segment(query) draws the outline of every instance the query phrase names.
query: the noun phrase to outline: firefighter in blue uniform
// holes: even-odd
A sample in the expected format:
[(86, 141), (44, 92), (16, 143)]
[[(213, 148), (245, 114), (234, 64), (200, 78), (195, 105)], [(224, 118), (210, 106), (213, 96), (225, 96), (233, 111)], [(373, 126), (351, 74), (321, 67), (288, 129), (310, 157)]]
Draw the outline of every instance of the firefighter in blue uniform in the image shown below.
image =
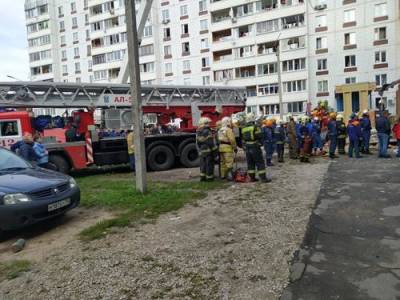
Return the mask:
[(202, 117), (199, 121), (199, 125), (196, 134), (196, 142), (199, 153), (200, 159), (200, 181), (214, 181), (214, 171), (215, 157), (218, 149), (216, 145), (213, 133), (209, 126), (210, 122), (210, 118)]
[(242, 129), (242, 138), (245, 149), (248, 171), (249, 176), (252, 182), (256, 181), (256, 170), (257, 168), (258, 175), (262, 182), (269, 182), (272, 180), (266, 177), (266, 172), (265, 163), (263, 157), (261, 148), (262, 142), (262, 132), (260, 127), (256, 123), (256, 119), (254, 113), (250, 113), (246, 115), (246, 125)]
[(343, 115), (339, 114), (336, 118), (336, 122), (337, 126), (336, 125), (337, 131), (337, 139), (338, 153), (341, 154), (346, 154), (345, 151), (346, 140), (347, 134), (347, 129), (345, 124)]
[(328, 128), (328, 136), (327, 136), (330, 142), (329, 149), (329, 157), (332, 159), (337, 158), (335, 155), (337, 144), (337, 136), (338, 132), (337, 131), (336, 114), (337, 113), (333, 112), (329, 114), (330, 118), (330, 119), (327, 126)]
[(263, 128), (261, 129), (263, 138), (262, 139), (264, 148), (266, 155), (266, 160), (267, 166), (274, 166), (272, 162), (272, 158), (274, 150), (275, 139), (274, 126), (272, 119), (268, 119), (263, 122), (264, 124)]
[(371, 128), (371, 123), (368, 112), (369, 111), (365, 110), (360, 121), (361, 130), (362, 140), (361, 152), (365, 154), (371, 154), (370, 150), (369, 149), (370, 140), (372, 127)]
[(283, 163), (284, 161), (284, 146), (286, 139), (286, 131), (284, 126), (284, 122), (282, 120), (278, 120), (277, 123), (277, 125), (274, 131), (275, 138), (276, 140), (276, 148), (278, 157), (278, 161), (279, 163)]

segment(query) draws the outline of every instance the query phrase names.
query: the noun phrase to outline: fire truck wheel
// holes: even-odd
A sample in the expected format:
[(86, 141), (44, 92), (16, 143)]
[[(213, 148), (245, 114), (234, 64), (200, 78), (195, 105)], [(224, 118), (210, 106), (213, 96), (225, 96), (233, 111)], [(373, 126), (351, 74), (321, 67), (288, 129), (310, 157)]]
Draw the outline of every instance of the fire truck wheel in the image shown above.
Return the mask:
[(66, 159), (60, 155), (50, 155), (49, 158), (49, 162), (55, 165), (57, 171), (66, 174), (68, 174), (70, 170), (70, 166)]
[(159, 145), (152, 148), (148, 156), (148, 164), (151, 170), (156, 171), (162, 171), (171, 169), (173, 167), (175, 160), (175, 156), (173, 152), (168, 146), (163, 145)]
[(192, 168), (200, 166), (199, 165), (199, 157), (197, 148), (195, 143), (190, 143), (184, 147), (180, 155), (180, 161), (182, 165), (188, 168)]

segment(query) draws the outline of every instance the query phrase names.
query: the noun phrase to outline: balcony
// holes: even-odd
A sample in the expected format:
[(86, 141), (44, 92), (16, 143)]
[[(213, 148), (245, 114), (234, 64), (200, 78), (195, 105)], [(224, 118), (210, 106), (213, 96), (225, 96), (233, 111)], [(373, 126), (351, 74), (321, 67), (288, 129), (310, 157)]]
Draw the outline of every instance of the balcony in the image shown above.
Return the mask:
[(222, 9), (224, 10), (217, 11), (211, 14), (211, 19), (212, 23), (216, 23), (223, 22), (223, 21), (231, 19), (230, 10), (231, 9)]
[(231, 29), (226, 29), (228, 30), (216, 31), (218, 32), (213, 32), (212, 36), (213, 40), (213, 42), (218, 42), (231, 41), (233, 37), (232, 38), (232, 33)]
[(214, 62), (220, 62), (229, 61), (233, 60), (232, 50), (230, 49), (231, 50), (226, 50), (215, 52), (214, 51), (213, 58)]

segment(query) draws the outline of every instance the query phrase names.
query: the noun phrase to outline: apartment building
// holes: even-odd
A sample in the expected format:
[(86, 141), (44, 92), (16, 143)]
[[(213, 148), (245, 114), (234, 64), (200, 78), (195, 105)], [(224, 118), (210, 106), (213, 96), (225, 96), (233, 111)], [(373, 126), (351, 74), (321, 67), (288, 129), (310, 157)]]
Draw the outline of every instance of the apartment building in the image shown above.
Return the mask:
[(391, 0), (320, 0), (318, 1), (309, 1), (308, 11), (309, 55), (309, 77), (313, 79), (309, 83), (309, 90), (310, 98), (315, 102), (327, 100), (331, 106), (339, 111), (357, 111), (369, 108), (374, 109), (382, 106), (395, 114), (396, 94), (394, 90), (388, 91), (382, 98), (375, 90), (384, 84), (400, 78), (399, 44), (400, 40), (399, 13), (399, 1)]
[(280, 51), (282, 77), (283, 107), (284, 113), (301, 113), (305, 111), (308, 98), (308, 62), (306, 10), (305, 1), (301, 0), (212, 0), (210, 6), (213, 63), (212, 67), (214, 83), (236, 86), (247, 86), (247, 102), (248, 110), (260, 114), (279, 114), (278, 77), (277, 51)]
[(89, 19), (87, 1), (35, 0), (25, 0), (25, 7), (28, 46), (31, 80), (40, 81), (44, 80), (49, 81), (89, 82), (91, 73), (91, 59), (89, 33)]

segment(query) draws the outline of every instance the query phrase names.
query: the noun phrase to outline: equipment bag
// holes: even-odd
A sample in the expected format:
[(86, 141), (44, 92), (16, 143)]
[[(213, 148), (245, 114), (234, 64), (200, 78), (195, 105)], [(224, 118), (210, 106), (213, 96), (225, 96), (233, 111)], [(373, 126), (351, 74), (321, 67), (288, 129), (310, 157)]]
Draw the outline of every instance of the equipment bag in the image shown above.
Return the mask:
[(242, 183), (246, 183), (250, 181), (250, 179), (247, 173), (247, 171), (241, 168), (240, 168), (235, 171), (234, 170), (233, 177), (233, 181), (235, 182)]

